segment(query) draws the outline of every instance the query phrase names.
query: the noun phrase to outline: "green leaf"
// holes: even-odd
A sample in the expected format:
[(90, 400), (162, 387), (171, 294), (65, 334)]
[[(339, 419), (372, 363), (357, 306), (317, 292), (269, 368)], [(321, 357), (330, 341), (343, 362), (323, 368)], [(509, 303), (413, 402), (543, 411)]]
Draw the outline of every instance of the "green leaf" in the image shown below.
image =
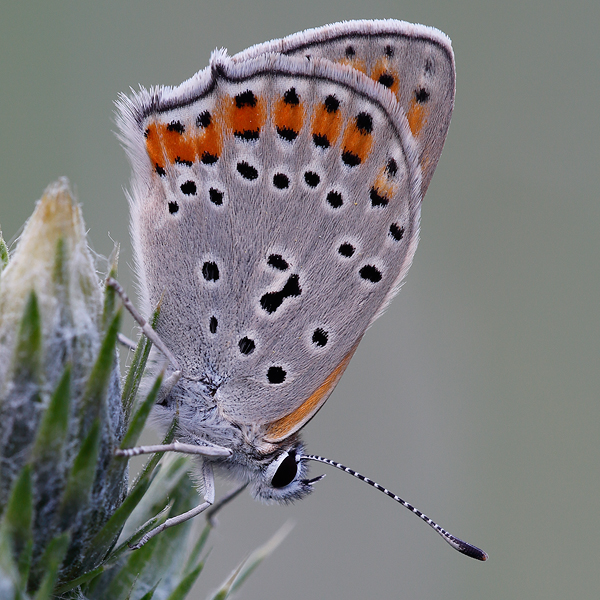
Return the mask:
[(42, 558), (41, 562), (44, 574), (40, 585), (34, 597), (34, 600), (50, 600), (55, 597), (53, 593), (54, 588), (58, 575), (59, 569), (63, 561), (70, 543), (70, 533), (64, 532), (52, 540), (49, 544)]
[[(144, 466), (141, 472), (133, 484), (129, 493), (142, 481), (148, 477), (150, 473), (152, 473), (164, 454), (164, 452), (158, 452), (153, 454)], [(163, 445), (168, 445), (174, 440), (177, 424), (177, 420), (174, 418), (168, 431), (161, 443)]]
[(13, 559), (11, 545), (9, 537), (4, 535), (0, 535), (0, 597), (4, 600), (25, 600), (25, 594), (20, 583), (20, 579), (17, 567)]
[(244, 582), (263, 560), (275, 550), (292, 529), (292, 525), (286, 522), (267, 543), (257, 549), (245, 560), (238, 567), (224, 583), (210, 598), (210, 600), (224, 600), (240, 588)]
[(49, 463), (57, 466), (61, 463), (64, 446), (67, 437), (69, 416), (71, 385), (71, 366), (67, 365), (60, 380), (57, 385), (41, 421), (36, 438), (33, 450), (32, 457), (34, 463)]
[(147, 419), (153, 407), (162, 383), (162, 374), (159, 375), (143, 403), (139, 407), (132, 418), (126, 433), (121, 443), (120, 447), (123, 449), (135, 446), (141, 434)]
[[(137, 590), (145, 590), (155, 585), (160, 580), (159, 590), (162, 597), (171, 592), (181, 580), (183, 568), (188, 554), (187, 543), (193, 523), (191, 521), (166, 529), (139, 549), (129, 553), (117, 576), (113, 577), (105, 593), (108, 598), (119, 598), (135, 581)], [(178, 515), (191, 509), (198, 501), (198, 495), (188, 476), (189, 464), (182, 456), (171, 456), (166, 462), (145, 498), (145, 507), (139, 506), (142, 513), (155, 515), (158, 506), (163, 506), (169, 497), (172, 501), (170, 514)]]
[(101, 558), (106, 552), (109, 547), (113, 545), (115, 541), (122, 529), (124, 524), (142, 499), (147, 491), (151, 481), (147, 479), (129, 493), (123, 502), (89, 544), (90, 551), (86, 556), (86, 563), (92, 564)]
[[(123, 389), (122, 398), (126, 419), (128, 419), (134, 404), (147, 362), (152, 345), (151, 341), (142, 335), (137, 345), (132, 362), (129, 368)], [(158, 307), (153, 314), (150, 324), (152, 328), (155, 328), (160, 310)]]
[(140, 600), (152, 600), (152, 599), (157, 588), (160, 582), (161, 581), (157, 582), (155, 586), (143, 596)]
[[(86, 558), (86, 564), (92, 564), (105, 554), (121, 531), (124, 525), (147, 492), (155, 474), (155, 470), (163, 453), (155, 453), (145, 465), (140, 474), (130, 489), (127, 496), (123, 502), (89, 544), (89, 548), (94, 549)], [(153, 527), (154, 523), (147, 523), (147, 529), (139, 530), (126, 541), (132, 543)], [(175, 425), (174, 420), (163, 441), (164, 445), (169, 443), (174, 439)], [(120, 547), (112, 552), (107, 561), (113, 561), (127, 548), (123, 543)], [(114, 462), (121, 461), (126, 462), (126, 458), (115, 458)]]
[(201, 562), (189, 573), (182, 579), (173, 591), (168, 597), (167, 600), (184, 600), (196, 581), (204, 567), (204, 562)]
[(96, 361), (89, 377), (84, 395), (81, 402), (81, 429), (80, 438), (86, 435), (91, 423), (98, 417), (102, 418), (102, 410), (106, 406), (105, 397), (114, 367), (117, 338), (121, 319), (122, 309), (119, 309), (111, 321), (105, 335)]
[(71, 305), (69, 298), (69, 282), (71, 265), (67, 247), (64, 237), (60, 236), (56, 242), (56, 249), (52, 279), (54, 286), (54, 294), (61, 308), (65, 309)]
[(59, 512), (59, 529), (63, 530), (74, 527), (73, 521), (89, 502), (90, 494), (95, 477), (101, 430), (100, 420), (96, 418), (88, 434), (83, 442), (75, 459), (67, 481)]
[(9, 259), (9, 254), (8, 249), (0, 231), (0, 273), (7, 266)]
[[(36, 293), (31, 291), (28, 298), (20, 324), (19, 332), (15, 352), (13, 370), (13, 379), (19, 387), (29, 386), (33, 383), (39, 385), (41, 380), (42, 344), (42, 330), (40, 312)], [(39, 393), (36, 389), (35, 396), (39, 400)]]
[(0, 526), (0, 538), (6, 539), (9, 543), (1, 545), (9, 548), (17, 567), (22, 587), (26, 586), (31, 561), (33, 545), (32, 532), (33, 498), (31, 474), (31, 467), (27, 464), (21, 471), (14, 483), (8, 501)]
[(165, 506), (175, 501), (179, 495), (178, 487), (186, 476), (189, 469), (189, 464), (184, 456), (169, 454), (163, 461), (160, 466), (155, 472), (156, 476), (153, 480), (151, 488), (147, 492), (129, 521), (125, 529), (122, 533), (122, 538), (131, 535), (132, 531), (150, 519), (154, 519), (158, 512), (163, 511)]
[[(111, 286), (105, 285), (102, 321), (102, 330), (105, 331), (109, 326), (110, 320), (115, 313), (117, 304), (117, 294), (115, 289)], [(117, 264), (119, 252), (119, 246), (116, 245), (109, 260), (110, 266), (108, 277), (117, 278)]]
[(200, 555), (213, 528), (208, 520), (193, 549), (189, 554), (189, 559), (184, 569), (184, 573), (190, 573), (196, 570), (199, 565), (204, 563), (197, 562)]

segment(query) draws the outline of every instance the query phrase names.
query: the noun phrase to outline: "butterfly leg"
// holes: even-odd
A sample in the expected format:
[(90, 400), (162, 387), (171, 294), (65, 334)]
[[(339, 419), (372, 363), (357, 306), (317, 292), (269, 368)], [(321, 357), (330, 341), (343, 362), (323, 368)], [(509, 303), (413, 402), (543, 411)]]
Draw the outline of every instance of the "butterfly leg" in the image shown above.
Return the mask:
[[(120, 297), (123, 304), (140, 326), (144, 334), (167, 358), (176, 370), (165, 379), (161, 387), (159, 394), (158, 402), (165, 398), (170, 392), (181, 376), (181, 371), (176, 359), (158, 335), (136, 309), (123, 288), (114, 278), (110, 277), (106, 280), (106, 284), (114, 289)], [(135, 346), (132, 342), (120, 334), (119, 341), (128, 347)]]
[(211, 527), (215, 527), (218, 523), (215, 517), (216, 513), (220, 511), (224, 506), (230, 502), (235, 498), (247, 487), (248, 483), (244, 483), (230, 491), (211, 507), (206, 513), (206, 518), (209, 523)]
[(191, 444), (185, 444), (176, 441), (170, 444), (166, 444), (141, 446), (123, 449), (115, 449), (115, 456), (129, 457), (159, 452), (176, 452), (186, 454), (198, 455), (210, 457), (227, 457), (231, 455), (231, 450), (217, 445), (202, 446)]
[(166, 529), (173, 526), (180, 524), (189, 520), (200, 514), (211, 506), (214, 502), (215, 495), (214, 478), (212, 467), (209, 462), (204, 460), (202, 463), (202, 467), (201, 471), (203, 495), (205, 501), (192, 509), (184, 513), (168, 519), (159, 526), (151, 530), (142, 537), (137, 544), (131, 546), (131, 550), (139, 549), (151, 539)]
[(123, 287), (114, 278), (110, 277), (106, 280), (106, 284), (114, 289), (121, 299), (123, 304), (141, 328), (146, 337), (167, 357), (177, 372), (181, 371), (177, 360), (161, 339), (156, 332), (148, 323), (137, 310), (127, 295)]
[(120, 344), (130, 349), (131, 350), (135, 350), (137, 345), (136, 344), (136, 343), (124, 335), (120, 333), (118, 333), (117, 339)]

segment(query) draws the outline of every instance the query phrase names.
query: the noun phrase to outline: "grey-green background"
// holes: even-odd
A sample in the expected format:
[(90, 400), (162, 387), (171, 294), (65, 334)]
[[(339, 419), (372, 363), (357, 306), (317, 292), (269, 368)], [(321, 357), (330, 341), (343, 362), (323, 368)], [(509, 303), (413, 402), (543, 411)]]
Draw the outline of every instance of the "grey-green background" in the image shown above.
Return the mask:
[(439, 27), (452, 38), (457, 62), (456, 107), (446, 146), (423, 207), (421, 243), (405, 286), (385, 315), (368, 332), (342, 381), (318, 417), (304, 431), (308, 448), (354, 467), (402, 495), (454, 533), (488, 550), (491, 560), (483, 565), (455, 553), (419, 520), (374, 490), (339, 472), (315, 465), (311, 472), (329, 474), (311, 497), (292, 507), (265, 507), (245, 496), (224, 512), (212, 540), (214, 548), (194, 598), (202, 598), (248, 553), (290, 518), (297, 523), (292, 533), (243, 588), (240, 596), (251, 599), (396, 597), (416, 599), (597, 598), (600, 592), (599, 359), (600, 321), (599, 240), (600, 216), (600, 4), (596, 1), (370, 0), (271, 0), (202, 2), (113, 0), (101, 2), (4, 2), (0, 18), (0, 222), (7, 239), (14, 238), (46, 184), (66, 174), (78, 191), (95, 251), (108, 256), (114, 239), (122, 244), (120, 280), (133, 291), (125, 198), (129, 167), (113, 133), (112, 103), (118, 92), (139, 84), (177, 84), (206, 65), (212, 48), (226, 46), (233, 53), (257, 42), (342, 19), (392, 17)]

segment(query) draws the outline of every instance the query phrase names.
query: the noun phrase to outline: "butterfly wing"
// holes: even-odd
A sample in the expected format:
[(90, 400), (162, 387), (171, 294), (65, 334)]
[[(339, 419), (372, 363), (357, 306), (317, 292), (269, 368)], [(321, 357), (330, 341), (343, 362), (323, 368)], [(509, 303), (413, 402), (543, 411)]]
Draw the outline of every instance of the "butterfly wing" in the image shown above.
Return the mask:
[(180, 362), (186, 377), (202, 379), (210, 388), (222, 414), (233, 422), (265, 425), (267, 441), (281, 441), (304, 425), (325, 401), (341, 375), (364, 332), (396, 292), (412, 260), (417, 245), (421, 195), (420, 155), (404, 112), (390, 91), (350, 66), (314, 59), (262, 52), (236, 61), (216, 52), (209, 67), (177, 88), (155, 88), (120, 100), (119, 127), (133, 166), (130, 203), (136, 257), (146, 309), (162, 300), (158, 332)]
[(454, 58), (450, 40), (446, 35), (437, 29), (395, 20), (368, 21), (368, 20), (337, 23), (297, 33), (288, 37), (254, 46), (234, 56), (234, 59), (242, 61), (267, 52), (277, 52), (291, 56), (322, 57), (339, 64), (350, 65), (392, 91), (407, 115), (411, 131), (418, 144), (422, 174), (422, 191), (424, 195), (440, 157), (449, 125), (454, 104), (455, 84)]

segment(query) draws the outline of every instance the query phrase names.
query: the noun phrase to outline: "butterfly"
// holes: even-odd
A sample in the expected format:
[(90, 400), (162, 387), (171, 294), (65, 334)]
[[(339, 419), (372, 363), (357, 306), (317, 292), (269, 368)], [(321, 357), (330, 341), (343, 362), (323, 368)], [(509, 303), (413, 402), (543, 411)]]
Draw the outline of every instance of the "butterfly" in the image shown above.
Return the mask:
[[(161, 305), (155, 334), (146, 324), (145, 330), (169, 358), (170, 379), (155, 409), (158, 421), (167, 425), (177, 416), (177, 442), (169, 448), (195, 454), (204, 503), (144, 536), (140, 545), (164, 528), (200, 513), (214, 503), (214, 470), (226, 472), (262, 501), (284, 503), (306, 496), (321, 477), (308, 479), (308, 461), (314, 460), (340, 467), (395, 498), (433, 526), (453, 547), (483, 561), (486, 554), (447, 533), (415, 508), (365, 477), (326, 458), (306, 454), (299, 432), (324, 404), (347, 367), (363, 335), (396, 294), (412, 262), (418, 241), (421, 203), (441, 154), (454, 105), (455, 73), (451, 41), (436, 29), (393, 20), (339, 22), (252, 47), (231, 57), (222, 49), (212, 53), (210, 65), (177, 87), (156, 87), (119, 97), (117, 123), (132, 166), (130, 205), (133, 243), (144, 312)], [(131, 455), (151, 449), (126, 450)]]

